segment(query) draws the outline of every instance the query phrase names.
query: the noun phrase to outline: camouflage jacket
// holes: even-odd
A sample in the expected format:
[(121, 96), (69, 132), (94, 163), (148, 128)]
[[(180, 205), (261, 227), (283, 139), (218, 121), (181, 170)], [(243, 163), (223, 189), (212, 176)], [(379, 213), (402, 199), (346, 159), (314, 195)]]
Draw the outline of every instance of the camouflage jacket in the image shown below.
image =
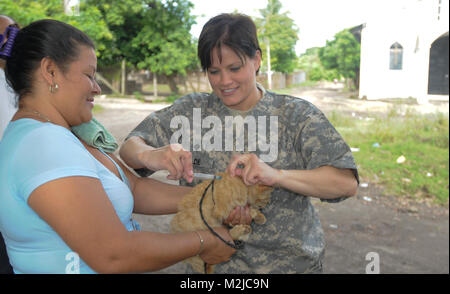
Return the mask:
[[(232, 155), (236, 153), (254, 153), (274, 168), (299, 170), (312, 169), (326, 165), (342, 168), (352, 169), (358, 182), (358, 174), (350, 148), (320, 110), (306, 100), (285, 95), (276, 94), (263, 89), (264, 95), (258, 104), (250, 110), (245, 112), (232, 110), (225, 106), (215, 94), (193, 93), (179, 99), (171, 106), (151, 114), (136, 127), (127, 137), (140, 136), (149, 145), (159, 147), (174, 143), (179, 143), (192, 152), (194, 172), (213, 173), (225, 170)], [(230, 261), (216, 266), (215, 273), (298, 273), (321, 272), (325, 245), (323, 231), (317, 214), (308, 197), (278, 187), (272, 192), (270, 204), (262, 210), (268, 221), (263, 225), (252, 225), (253, 231), (243, 249), (234, 254)], [(147, 176), (152, 173), (147, 170), (136, 170), (140, 175)], [(329, 202), (336, 202), (345, 198), (338, 198)], [(179, 183), (186, 185), (185, 181)]]

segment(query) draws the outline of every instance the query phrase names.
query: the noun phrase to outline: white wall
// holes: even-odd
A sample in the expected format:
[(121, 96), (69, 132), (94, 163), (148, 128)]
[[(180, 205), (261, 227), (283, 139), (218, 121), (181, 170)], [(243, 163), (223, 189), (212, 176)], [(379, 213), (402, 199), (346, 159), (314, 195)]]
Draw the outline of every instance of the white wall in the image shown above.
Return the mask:
[[(440, 20), (437, 19), (437, 10), (438, 0), (407, 0), (405, 1), (393, 1), (389, 7), (383, 7), (368, 20), (361, 33), (361, 53), (359, 98), (371, 99), (394, 98), (405, 98), (412, 97), (422, 100), (427, 98), (429, 57), (429, 50), (432, 42), (441, 35), (448, 31), (448, 0), (442, 0)], [(403, 66), (401, 70), (389, 70), (390, 54), (390, 46), (396, 42), (400, 43), (403, 48)]]

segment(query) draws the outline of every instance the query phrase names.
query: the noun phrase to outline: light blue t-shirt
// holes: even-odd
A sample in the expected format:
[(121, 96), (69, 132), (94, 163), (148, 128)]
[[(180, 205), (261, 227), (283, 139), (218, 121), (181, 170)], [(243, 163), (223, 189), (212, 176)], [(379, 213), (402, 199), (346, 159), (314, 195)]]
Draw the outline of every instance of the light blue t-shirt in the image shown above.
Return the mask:
[[(96, 178), (100, 180), (106, 193), (113, 205), (118, 216), (128, 231), (134, 230), (135, 222), (131, 219), (134, 202), (127, 180), (119, 166), (117, 166), (124, 180), (123, 182), (89, 153), (78, 139), (68, 129), (49, 123), (44, 123), (29, 119), (20, 119), (9, 123), (0, 144), (0, 230), (4, 237), (9, 258), (15, 273), (66, 273), (66, 268), (70, 273), (77, 270), (77, 256), (51, 227), (31, 209), (27, 202), (29, 196), (39, 186), (55, 179), (73, 176), (83, 176)], [(79, 262), (79, 273), (95, 273), (80, 257)], [(64, 197), (64, 191), (61, 191), (61, 197)]]

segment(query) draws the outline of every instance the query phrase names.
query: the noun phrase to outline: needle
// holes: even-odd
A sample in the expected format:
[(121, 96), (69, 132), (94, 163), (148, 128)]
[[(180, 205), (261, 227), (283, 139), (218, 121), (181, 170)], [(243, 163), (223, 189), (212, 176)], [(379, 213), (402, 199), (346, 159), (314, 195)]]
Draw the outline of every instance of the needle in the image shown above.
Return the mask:
[(193, 174), (194, 178), (205, 180), (219, 179), (223, 178), (221, 176), (217, 176), (213, 174), (197, 173), (195, 173)]

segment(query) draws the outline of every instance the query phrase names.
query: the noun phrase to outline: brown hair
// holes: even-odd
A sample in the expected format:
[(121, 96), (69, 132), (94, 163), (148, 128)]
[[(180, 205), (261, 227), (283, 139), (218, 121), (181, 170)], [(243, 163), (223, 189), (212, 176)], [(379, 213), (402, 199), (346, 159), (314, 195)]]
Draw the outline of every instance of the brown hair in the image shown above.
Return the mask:
[[(200, 35), (198, 43), (198, 56), (201, 63), (202, 69), (206, 71), (211, 65), (211, 53), (214, 48), (220, 49), (224, 44), (229, 47), (238, 55), (243, 63), (245, 60), (245, 55), (251, 58), (255, 57), (257, 51), (263, 52), (262, 51), (259, 46), (257, 35), (256, 27), (253, 21), (249, 16), (241, 14), (220, 14), (210, 19), (204, 26)], [(221, 55), (219, 49), (219, 60), (221, 61)]]

